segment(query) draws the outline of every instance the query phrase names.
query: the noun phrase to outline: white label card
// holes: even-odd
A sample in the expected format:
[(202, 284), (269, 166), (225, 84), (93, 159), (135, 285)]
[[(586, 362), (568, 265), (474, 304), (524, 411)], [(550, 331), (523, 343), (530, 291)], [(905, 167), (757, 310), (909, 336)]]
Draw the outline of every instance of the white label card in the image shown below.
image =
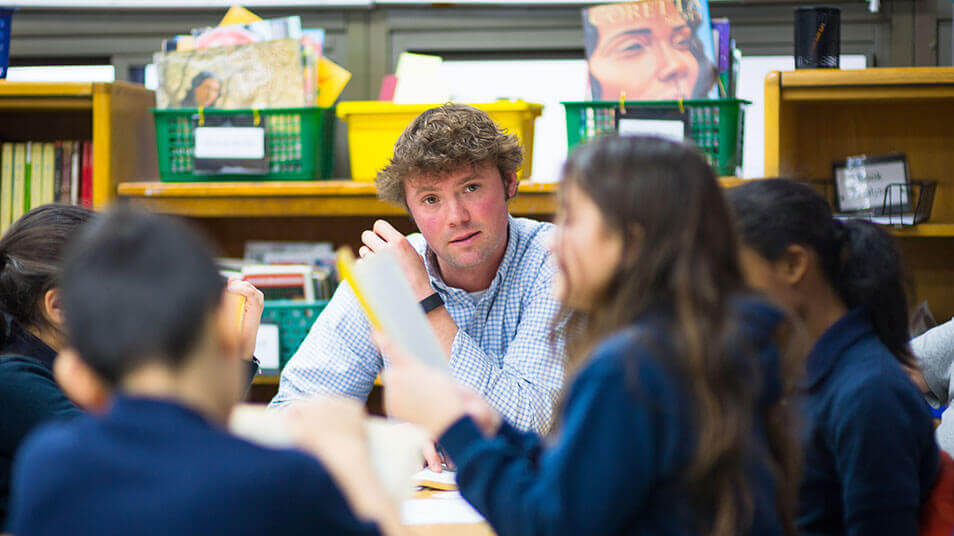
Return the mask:
[(195, 137), (195, 151), (194, 156), (198, 158), (223, 159), (265, 159), (265, 130), (261, 127), (199, 127), (194, 129)]
[(685, 127), (683, 121), (673, 120), (639, 119), (623, 119), (621, 118), (618, 125), (619, 135), (623, 136), (646, 135), (654, 135), (666, 139), (678, 142), (684, 141)]
[(257, 334), (254, 355), (259, 361), (261, 370), (278, 370), (279, 366), (279, 329), (278, 325), (272, 324), (260, 324)]

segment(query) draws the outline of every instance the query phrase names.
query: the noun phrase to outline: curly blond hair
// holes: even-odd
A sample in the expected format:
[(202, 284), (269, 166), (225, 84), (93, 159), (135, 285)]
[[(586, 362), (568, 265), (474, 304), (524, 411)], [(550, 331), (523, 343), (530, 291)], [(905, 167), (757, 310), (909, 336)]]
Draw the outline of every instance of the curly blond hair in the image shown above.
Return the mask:
[(465, 104), (449, 103), (426, 111), (414, 119), (401, 135), (395, 145), (394, 154), (387, 166), (375, 178), (379, 199), (406, 207), (405, 184), (408, 178), (419, 177), (439, 178), (466, 166), (475, 166), (490, 164), (498, 169), (506, 190), (512, 175), (521, 165), (524, 153), (516, 135), (506, 133), (497, 126), (486, 112)]

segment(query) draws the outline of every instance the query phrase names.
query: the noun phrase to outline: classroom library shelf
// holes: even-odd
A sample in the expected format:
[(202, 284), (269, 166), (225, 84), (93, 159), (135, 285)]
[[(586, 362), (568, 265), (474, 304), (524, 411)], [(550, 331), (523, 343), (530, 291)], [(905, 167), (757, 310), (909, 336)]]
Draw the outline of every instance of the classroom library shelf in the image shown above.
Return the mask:
[(832, 162), (854, 155), (878, 155), (900, 152), (906, 154), (912, 180), (937, 180), (931, 221), (910, 227), (892, 227), (914, 287), (911, 305), (927, 300), (936, 319), (943, 322), (954, 316), (954, 150), (954, 130), (950, 127), (954, 114), (954, 67), (915, 67), (911, 68), (876, 68), (860, 70), (836, 70), (822, 69), (769, 73), (765, 82), (765, 176), (801, 179), (832, 176)]
[(102, 207), (115, 198), (117, 185), (123, 178), (136, 177), (145, 180), (155, 180), (158, 176), (154, 124), (149, 109), (155, 105), (154, 92), (136, 84), (122, 82), (106, 83), (67, 83), (15, 82), (0, 80), (0, 141), (34, 141), (49, 142), (67, 139), (91, 140), (93, 149), (93, 186), (92, 199), (94, 207)]

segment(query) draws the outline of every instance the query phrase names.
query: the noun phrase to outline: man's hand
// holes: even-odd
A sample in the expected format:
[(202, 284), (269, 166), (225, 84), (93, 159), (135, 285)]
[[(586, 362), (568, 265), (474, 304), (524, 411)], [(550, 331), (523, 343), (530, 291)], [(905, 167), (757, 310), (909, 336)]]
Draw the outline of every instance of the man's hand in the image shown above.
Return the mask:
[(389, 223), (383, 220), (377, 220), (374, 224), (372, 230), (367, 230), (362, 233), (361, 238), (364, 245), (359, 250), (359, 257), (364, 258), (381, 251), (388, 250), (395, 256), (417, 299), (421, 300), (431, 295), (434, 291), (429, 279), (424, 262), (421, 257), (407, 239)]
[(227, 293), (245, 297), (241, 322), (240, 345), (241, 357), (248, 360), (252, 359), (255, 348), (257, 334), (264, 306), (264, 294), (250, 283), (236, 278), (229, 278), (227, 286)]

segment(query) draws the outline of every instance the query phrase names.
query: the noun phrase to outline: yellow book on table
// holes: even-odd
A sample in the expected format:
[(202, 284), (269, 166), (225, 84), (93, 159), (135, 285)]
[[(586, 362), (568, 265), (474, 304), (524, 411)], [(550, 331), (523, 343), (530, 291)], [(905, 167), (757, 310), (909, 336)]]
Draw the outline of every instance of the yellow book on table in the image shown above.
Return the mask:
[(13, 150), (14, 144), (10, 142), (2, 143), (2, 148), (0, 148), (0, 233), (5, 232), (12, 222), (12, 196), (13, 174)]
[(14, 143), (13, 181), (12, 194), (11, 223), (19, 219), (24, 212), (24, 204), (28, 201), (26, 189), (26, 171), (27, 143)]

